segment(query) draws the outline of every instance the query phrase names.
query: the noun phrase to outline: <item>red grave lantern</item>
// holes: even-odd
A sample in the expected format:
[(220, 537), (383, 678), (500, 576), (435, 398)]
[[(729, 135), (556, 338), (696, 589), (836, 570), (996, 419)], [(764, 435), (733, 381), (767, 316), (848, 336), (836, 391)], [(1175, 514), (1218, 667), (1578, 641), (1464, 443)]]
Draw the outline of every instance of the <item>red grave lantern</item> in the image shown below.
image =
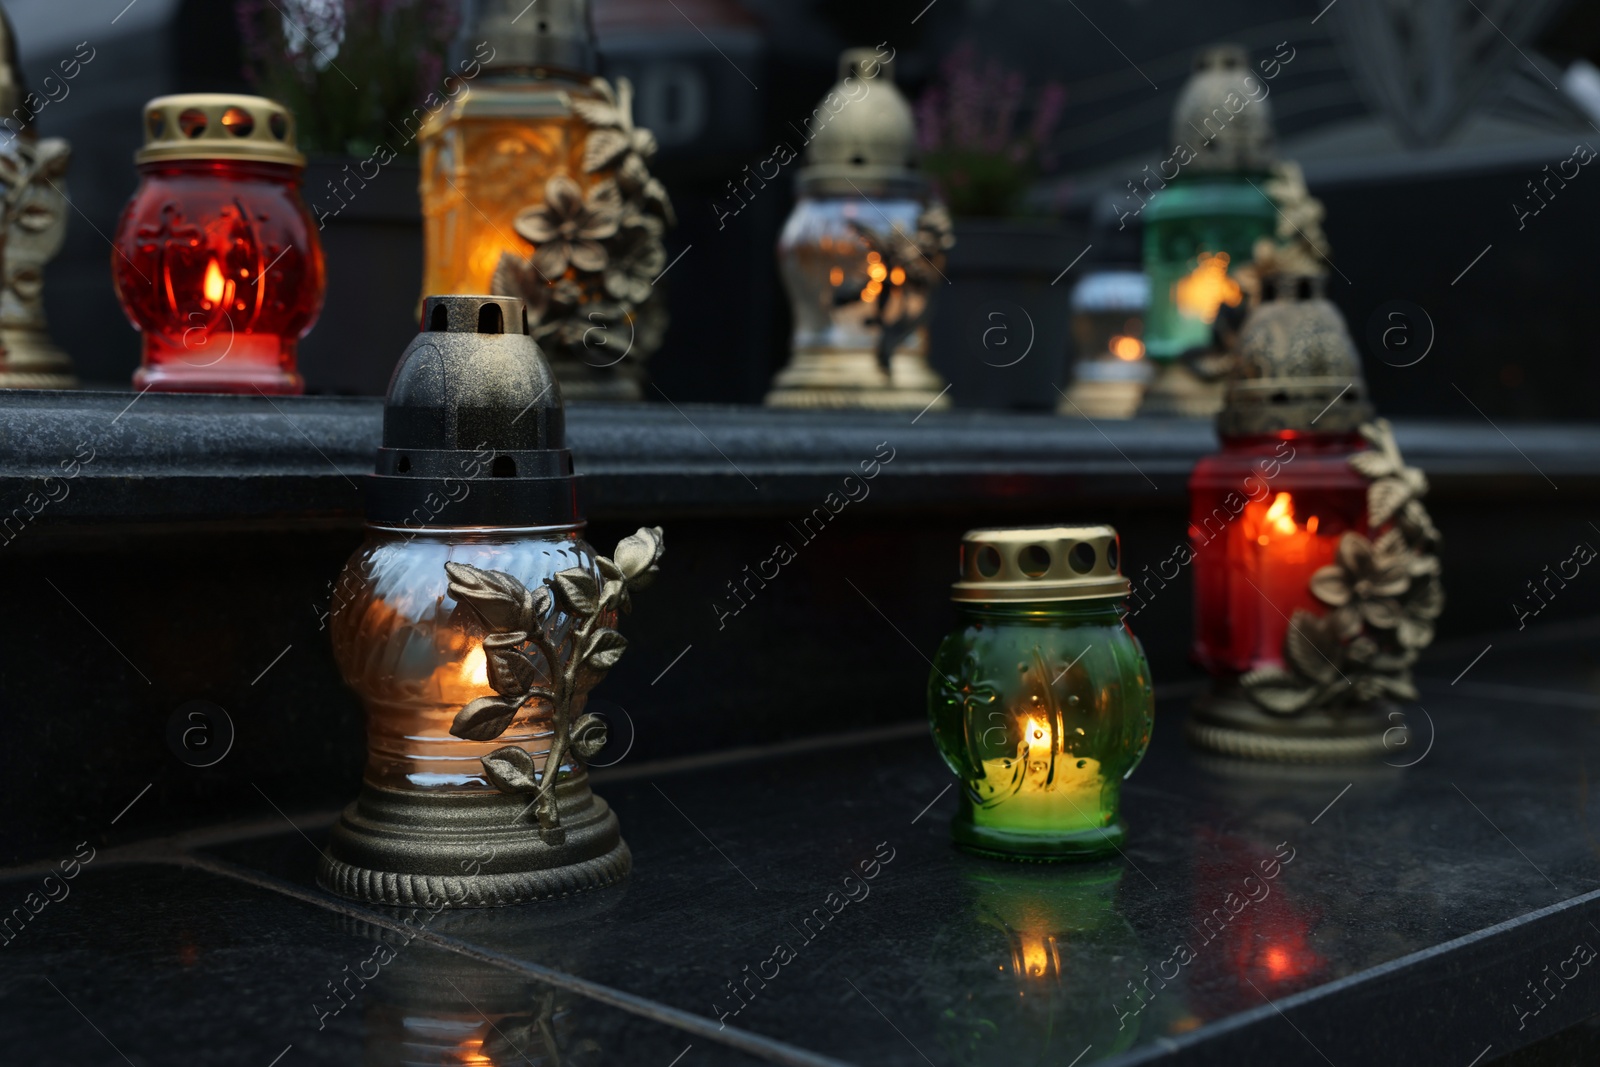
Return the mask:
[(1295, 761), (1354, 759), (1397, 751), (1408, 742), (1399, 702), (1416, 698), (1409, 668), (1430, 639), (1443, 602), (1436, 555), (1438, 536), (1421, 502), (1427, 483), (1420, 471), (1404, 466), (1386, 421), (1373, 419), (1357, 353), (1339, 311), (1322, 296), (1321, 276), (1280, 273), (1262, 278), (1262, 299), (1239, 333), (1237, 365), (1217, 421), (1222, 450), (1199, 461), (1190, 479), (1190, 538), (1195, 590), (1195, 659), (1214, 677), (1213, 691), (1198, 703), (1188, 731), (1193, 743), (1234, 756)]
[(124, 210), (115, 235), (112, 263), (116, 292), (131, 322), (143, 334), (143, 361), (133, 380), (136, 386), (163, 391), (301, 393), (305, 385), (297, 369), (296, 346), (320, 313), (325, 282), (322, 252), (316, 228), (299, 192), (305, 160), (295, 147), (293, 116), (280, 104), (260, 97), (225, 94), (189, 94), (155, 98), (145, 108), (146, 144), (136, 156), (141, 183)]

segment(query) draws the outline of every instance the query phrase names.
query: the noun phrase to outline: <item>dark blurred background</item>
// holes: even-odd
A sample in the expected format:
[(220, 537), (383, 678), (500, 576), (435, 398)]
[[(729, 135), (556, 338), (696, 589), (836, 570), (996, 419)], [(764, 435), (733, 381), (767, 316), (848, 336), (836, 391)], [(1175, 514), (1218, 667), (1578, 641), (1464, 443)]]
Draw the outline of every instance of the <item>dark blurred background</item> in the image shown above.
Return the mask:
[[(1592, 236), (1600, 222), (1600, 175), (1583, 168), (1535, 215), (1519, 220), (1516, 205), (1535, 206), (1528, 188), (1584, 144), (1600, 144), (1600, 5), (1572, 0), (1481, 0), (1476, 4), (1342, 0), (1287, 5), (1266, 0), (879, 0), (596, 0), (596, 22), (607, 73), (629, 76), (639, 88), (638, 121), (655, 129), (663, 147), (655, 165), (675, 199), (681, 224), (669, 236), (672, 330), (651, 364), (655, 380), (674, 401), (759, 402), (786, 352), (789, 322), (772, 252), (792, 200), (793, 167), (721, 229), (713, 205), (729, 183), (787, 139), (833, 82), (842, 47), (886, 42), (896, 50), (896, 77), (914, 104), (958, 49), (973, 63), (1021, 81), (1021, 123), (1049, 84), (1063, 89), (1064, 109), (1042, 150), (1025, 209), (1061, 248), (1060, 269), (1088, 242), (1090, 208), (1170, 153), (1169, 117), (1197, 47), (1221, 40), (1244, 44), (1256, 63), (1287, 45), (1294, 55), (1271, 85), (1282, 156), (1301, 162), (1313, 193), (1325, 201), (1336, 270), (1328, 284), (1365, 352), (1374, 399), (1387, 414), (1474, 418), (1464, 392), (1492, 417), (1585, 420), (1600, 407), (1591, 311)], [(88, 383), (125, 387), (138, 360), (138, 342), (111, 293), (107, 238), (134, 183), (140, 107), (149, 97), (177, 91), (250, 90), (232, 0), (6, 0), (31, 86), (86, 41), (95, 57), (37, 119), (41, 134), (70, 138), (75, 152), (67, 189), (75, 205), (66, 248), (46, 274), (51, 329)], [(411, 332), (422, 263), (414, 159), (392, 164), (323, 233), (331, 267), (327, 309), (302, 348), (301, 368), (313, 393), (379, 393)], [(1038, 354), (1007, 382), (948, 316), (936, 320), (935, 360), (961, 406), (1052, 407), (1073, 355), (1063, 347)], [(1372, 358), (1369, 328), (1393, 300), (1421, 307), (1434, 335), (1428, 359), (1401, 369)], [(317, 157), (307, 176), (308, 200), (349, 157)], [(1098, 257), (1090, 256), (1044, 295), (1065, 305), (1073, 278)], [(970, 268), (959, 245), (950, 264), (957, 283)]]

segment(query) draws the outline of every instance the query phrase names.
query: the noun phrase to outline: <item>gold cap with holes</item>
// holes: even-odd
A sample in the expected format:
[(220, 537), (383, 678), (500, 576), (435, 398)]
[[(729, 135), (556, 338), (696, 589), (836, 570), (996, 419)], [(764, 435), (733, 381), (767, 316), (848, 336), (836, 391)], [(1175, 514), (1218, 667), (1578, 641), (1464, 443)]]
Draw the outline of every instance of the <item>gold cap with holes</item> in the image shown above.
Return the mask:
[(1131, 583), (1120, 573), (1120, 543), (1116, 529), (1108, 525), (1044, 526), (975, 529), (967, 532), (961, 542), (961, 578), (952, 585), (952, 600), (985, 602), (1060, 601), (1127, 597)]
[(194, 93), (164, 96), (153, 99), (144, 108), (145, 145), (136, 153), (136, 163), (192, 159), (226, 159), (274, 163), (304, 167), (306, 160), (296, 147), (294, 115), (283, 105), (267, 98), (239, 94)]

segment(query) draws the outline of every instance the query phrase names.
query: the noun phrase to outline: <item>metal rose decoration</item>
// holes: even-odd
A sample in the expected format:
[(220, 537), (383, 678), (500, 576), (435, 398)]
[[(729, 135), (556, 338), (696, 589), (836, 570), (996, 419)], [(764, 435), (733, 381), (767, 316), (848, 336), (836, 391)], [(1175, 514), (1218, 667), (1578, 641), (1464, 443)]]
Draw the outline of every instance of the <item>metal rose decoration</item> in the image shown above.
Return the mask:
[(514, 219), (514, 229), (532, 248), (525, 257), (503, 252), (491, 284), (496, 293), (520, 297), (527, 304), (531, 331), (568, 377), (576, 373), (573, 364), (597, 349), (620, 353), (612, 362), (631, 352), (643, 359), (660, 343), (662, 311), (653, 284), (667, 265), (662, 234), (675, 220), (669, 196), (660, 181), (651, 176), (646, 162), (657, 150), (653, 134), (632, 124), (632, 84), (619, 78), (616, 90), (603, 78), (590, 83), (603, 99), (573, 101), (573, 111), (589, 127), (582, 164), (583, 175), (600, 176), (585, 192), (579, 181), (565, 173), (550, 177), (541, 191), (542, 202), (528, 206)]
[(1421, 650), (1431, 643), (1444, 600), (1437, 549), (1441, 537), (1421, 500), (1428, 488), (1422, 471), (1405, 466), (1387, 420), (1378, 419), (1360, 428), (1372, 448), (1352, 455), (1350, 465), (1371, 483), (1368, 489), (1368, 528), (1378, 534), (1374, 539), (1349, 531), (1340, 540), (1335, 562), (1318, 570), (1310, 580), (1310, 592), (1329, 609), (1321, 615), (1296, 610), (1286, 634), (1282, 653), (1289, 669), (1265, 668), (1245, 674), (1240, 683), (1253, 700), (1267, 711), (1287, 715), (1340, 705), (1353, 696), (1356, 701), (1369, 702), (1385, 698), (1417, 699), (1410, 671)]
[(877, 353), (880, 364), (888, 373), (893, 352), (927, 320), (930, 308), (930, 294), (937, 280), (946, 280), (941, 270), (955, 241), (952, 221), (947, 209), (935, 201), (920, 213), (915, 234), (908, 234), (895, 225), (886, 236), (854, 219), (847, 221), (870, 253), (876, 253), (884, 275), (850, 282), (836, 289), (835, 300), (845, 302), (866, 299), (874, 305), (876, 315), (867, 324), (879, 326)]
[(661, 527), (642, 528), (619, 543), (612, 558), (596, 557), (600, 580), (582, 566), (561, 571), (532, 591), (508, 573), (452, 562), (445, 563), (450, 596), (476, 614), (488, 631), (483, 640), (489, 685), (497, 695), (475, 699), (458, 712), (449, 731), (457, 738), (487, 742), (503, 734), (526, 704), (541, 700), (551, 705), (552, 738), (541, 770), (527, 751), (518, 745), (502, 747), (481, 758), (486, 777), (500, 792), (536, 794), (534, 807), (545, 842), (559, 845), (566, 837), (559, 823), (554, 787), (568, 754), (582, 761), (593, 757), (607, 742), (604, 721), (590, 713), (573, 720), (574, 707), (620, 659), (628, 642), (614, 627), (618, 611), (631, 612), (631, 593), (651, 583), (665, 550)]

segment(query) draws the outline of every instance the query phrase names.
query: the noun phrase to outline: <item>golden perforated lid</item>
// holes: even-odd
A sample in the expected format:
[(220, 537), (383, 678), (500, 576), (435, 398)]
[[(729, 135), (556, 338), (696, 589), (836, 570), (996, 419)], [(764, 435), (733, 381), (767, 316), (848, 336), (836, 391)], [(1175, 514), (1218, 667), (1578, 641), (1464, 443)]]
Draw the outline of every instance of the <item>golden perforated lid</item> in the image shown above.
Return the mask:
[(803, 123), (802, 135), (808, 139), (804, 165), (796, 178), (802, 194), (826, 196), (914, 196), (922, 193), (926, 180), (916, 168), (917, 134), (913, 108), (894, 83), (893, 52), (886, 56), (873, 48), (849, 48), (840, 55), (838, 81)]
[(1109, 525), (1041, 526), (975, 529), (963, 535), (961, 554), (961, 578), (952, 585), (952, 600), (989, 602), (1054, 601), (1125, 597), (1130, 591), (1130, 582), (1120, 573), (1120, 545), (1117, 531)]
[(170, 160), (217, 158), (287, 164), (303, 168), (306, 159), (296, 148), (294, 116), (285, 106), (267, 98), (247, 95), (198, 93), (165, 96), (152, 99), (144, 108), (145, 145), (136, 155), (136, 163)]

